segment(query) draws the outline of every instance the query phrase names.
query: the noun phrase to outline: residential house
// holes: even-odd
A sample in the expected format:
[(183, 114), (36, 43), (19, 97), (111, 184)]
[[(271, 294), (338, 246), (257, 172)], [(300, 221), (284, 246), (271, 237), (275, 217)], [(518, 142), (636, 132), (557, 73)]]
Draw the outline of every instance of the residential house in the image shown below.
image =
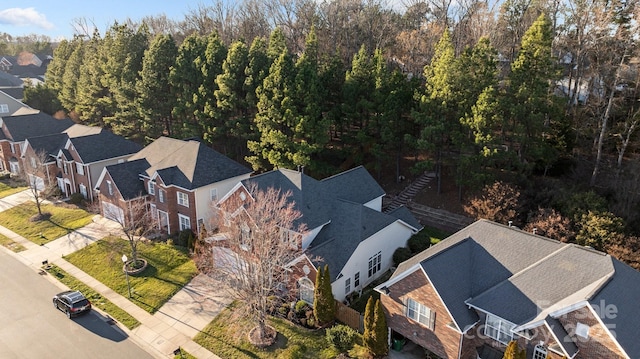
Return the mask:
[(249, 198), (252, 189), (263, 190), (274, 188), (284, 194), (290, 192), (289, 200), (293, 202), (295, 207), (302, 215), (294, 227), (304, 226), (306, 233), (291, 233), (290, 236), (299, 236), (304, 255), (292, 263), (292, 270), (300, 288), (299, 292), (300, 298), (309, 302), (313, 302), (313, 283), (318, 266), (328, 265), (330, 271), (333, 294), (336, 299), (342, 301), (350, 294), (360, 290), (387, 271), (392, 265), (392, 256), (397, 247), (404, 247), (410, 237), (423, 227), (404, 206), (390, 213), (381, 213), (382, 199), (385, 193), (364, 167), (361, 166), (322, 180), (316, 180), (298, 171), (281, 169), (254, 176), (241, 182), (226, 196), (220, 200), (220, 207), (233, 196)]
[(33, 109), (22, 102), (10, 94), (13, 91), (7, 91), (10, 89), (2, 89), (0, 92), (0, 117), (31, 113), (36, 113), (40, 111)]
[(77, 124), (70, 127), (61, 133), (27, 138), (25, 142), (23, 158), (27, 158), (33, 167), (40, 162), (46, 166), (37, 180), (38, 188), (42, 189), (47, 185), (56, 184), (65, 196), (69, 196), (75, 193), (81, 193), (84, 198), (93, 200), (97, 195), (94, 190), (98, 178), (105, 166), (125, 161), (128, 157), (140, 150), (141, 146), (120, 136), (115, 135), (99, 127), (88, 126)]
[(73, 121), (69, 119), (56, 119), (51, 116), (41, 112), (10, 116), (6, 116), (0, 117), (0, 170), (4, 170), (16, 174), (20, 172), (22, 154), (23, 146), (27, 138), (60, 133), (73, 125)]
[(403, 337), (425, 348), (432, 358), (501, 358), (507, 344), (514, 339), (527, 351), (527, 358), (539, 359), (582, 358), (640, 358), (640, 343), (635, 336), (640, 330), (639, 309), (640, 273), (605, 253), (573, 244), (563, 243), (510, 227), (481, 219), (399, 265), (389, 280), (378, 286), (392, 336)]
[(59, 170), (57, 179), (58, 185), (67, 197), (75, 193), (81, 193), (84, 198), (93, 200), (97, 195), (95, 188), (105, 167), (114, 164), (123, 162), (143, 148), (136, 143), (102, 129), (99, 133), (80, 136), (69, 135), (62, 148), (60, 148), (56, 157)]
[(240, 181), (249, 177), (252, 171), (248, 168), (219, 153), (197, 140), (182, 140), (165, 137), (160, 137), (122, 163), (108, 166), (104, 169), (96, 186), (101, 202), (101, 210), (104, 216), (121, 222), (126, 220), (126, 214), (132, 202), (142, 200), (147, 201), (152, 215), (161, 231), (168, 234), (187, 229), (193, 229), (199, 232), (208, 226), (214, 203)]

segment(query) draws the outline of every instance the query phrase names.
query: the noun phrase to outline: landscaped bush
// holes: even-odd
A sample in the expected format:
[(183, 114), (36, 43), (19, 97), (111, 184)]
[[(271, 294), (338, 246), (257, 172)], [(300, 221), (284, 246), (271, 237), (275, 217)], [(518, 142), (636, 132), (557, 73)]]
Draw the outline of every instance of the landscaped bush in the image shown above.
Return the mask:
[(80, 193), (75, 193), (71, 195), (69, 199), (69, 203), (76, 205), (80, 205), (84, 200), (84, 196)]
[(175, 233), (172, 237), (174, 245), (188, 248), (193, 250), (195, 241), (194, 240), (194, 232), (190, 229), (185, 229)]
[(357, 332), (349, 326), (339, 324), (326, 330), (326, 338), (329, 344), (336, 348), (339, 352), (345, 352), (351, 349), (355, 342), (357, 336)]
[(41, 193), (42, 197), (48, 199), (57, 199), (62, 197), (62, 192), (60, 188), (56, 185), (51, 185), (53, 186), (47, 186)]
[(412, 257), (412, 253), (410, 249), (406, 247), (397, 248), (393, 255), (393, 259), (394, 265), (396, 268), (399, 264)]
[(295, 311), (297, 316), (300, 317), (304, 317), (306, 311), (309, 307), (307, 303), (305, 301), (301, 300), (299, 300), (295, 305)]

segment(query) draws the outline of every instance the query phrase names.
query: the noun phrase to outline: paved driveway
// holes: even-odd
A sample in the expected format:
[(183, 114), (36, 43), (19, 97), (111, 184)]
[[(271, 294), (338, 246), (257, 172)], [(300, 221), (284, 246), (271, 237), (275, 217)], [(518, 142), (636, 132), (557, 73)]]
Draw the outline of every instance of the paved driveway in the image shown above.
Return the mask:
[(17, 205), (34, 199), (30, 191), (28, 189), (0, 199), (0, 212), (4, 211), (13, 207)]

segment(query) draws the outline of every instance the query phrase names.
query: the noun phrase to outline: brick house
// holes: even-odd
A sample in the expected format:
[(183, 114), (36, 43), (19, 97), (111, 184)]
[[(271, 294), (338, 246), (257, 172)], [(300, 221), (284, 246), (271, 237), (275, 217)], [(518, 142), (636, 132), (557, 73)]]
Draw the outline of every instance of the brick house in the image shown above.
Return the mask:
[(640, 342), (634, 336), (640, 329), (638, 317), (640, 292), (640, 273), (606, 254), (581, 246), (563, 243), (485, 220), (480, 220), (401, 264), (388, 281), (377, 286), (392, 334), (421, 345), (432, 358), (501, 358), (507, 343), (515, 339), (527, 352), (527, 358), (539, 359), (582, 358), (640, 358)]
[(238, 203), (250, 199), (250, 189), (255, 185), (257, 190), (277, 189), (283, 194), (291, 191), (289, 199), (302, 216), (295, 224), (296, 228), (302, 225), (306, 229), (305, 233), (289, 233), (290, 238), (299, 237), (303, 256), (291, 263), (292, 276), (297, 282), (299, 295), (301, 299), (312, 303), (316, 269), (320, 266), (329, 265), (334, 298), (341, 301), (351, 294), (360, 290), (379, 277), (391, 267), (393, 253), (399, 247), (405, 246), (409, 238), (423, 227), (404, 206), (389, 213), (381, 213), (383, 190), (363, 166), (355, 168), (321, 180), (316, 180), (298, 171), (280, 169), (254, 176), (239, 183), (219, 203), (220, 207), (224, 207), (225, 202)]
[(27, 138), (61, 133), (73, 125), (73, 122), (69, 119), (56, 119), (51, 116), (41, 112), (11, 116), (6, 116), (0, 117), (0, 170), (4, 170), (16, 174), (20, 173), (20, 169), (22, 165), (22, 157), (23, 147)]
[(159, 230), (169, 234), (186, 229), (192, 229), (197, 232), (208, 227), (214, 203), (240, 181), (249, 177), (252, 171), (248, 168), (219, 153), (197, 140), (183, 140), (161, 137), (132, 156), (125, 162), (105, 167), (96, 185), (96, 190), (99, 194), (103, 216), (120, 222), (125, 220), (125, 216), (133, 201), (146, 201)]

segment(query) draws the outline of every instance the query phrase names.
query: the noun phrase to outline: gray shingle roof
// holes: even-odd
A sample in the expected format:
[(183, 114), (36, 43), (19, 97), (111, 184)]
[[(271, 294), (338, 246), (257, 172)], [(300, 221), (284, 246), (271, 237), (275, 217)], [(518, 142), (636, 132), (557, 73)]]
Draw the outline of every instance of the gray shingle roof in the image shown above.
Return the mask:
[(260, 189), (275, 188), (283, 193), (292, 192), (289, 200), (295, 202), (295, 208), (303, 214), (298, 223), (304, 223), (308, 229), (317, 228), (327, 223), (320, 231), (307, 249), (307, 253), (316, 266), (328, 264), (330, 268), (331, 280), (335, 280), (344, 266), (360, 243), (397, 220), (401, 219), (418, 230), (422, 227), (411, 213), (402, 209), (388, 215), (363, 205), (383, 195), (382, 189), (363, 167), (356, 168), (320, 181), (314, 179), (298, 171), (280, 169), (254, 176), (243, 181), (243, 185), (249, 189), (253, 183)]
[(99, 133), (86, 136), (74, 137), (70, 139), (83, 163), (87, 164), (108, 159), (129, 155), (138, 152), (142, 147), (136, 143), (107, 131), (102, 131)]
[(3, 126), (8, 133), (7, 138), (15, 142), (19, 142), (23, 141), (27, 138), (59, 133), (65, 130), (73, 125), (73, 121), (69, 119), (56, 119), (51, 116), (41, 112), (33, 114), (28, 114), (17, 116), (13, 116), (3, 117)]
[(423, 227), (410, 210), (403, 205), (387, 213), (394, 217), (403, 221), (409, 225), (413, 227), (418, 229), (422, 229)]
[(157, 172), (162, 178), (166, 185), (175, 185), (187, 189), (194, 189), (227, 179), (251, 173), (250, 169), (208, 147), (200, 142), (193, 140), (181, 140), (165, 137), (161, 137), (131, 157), (130, 161), (145, 158), (151, 166), (145, 170), (145, 174), (150, 177)]
[(359, 166), (324, 179), (322, 181), (334, 191), (336, 197), (358, 203), (366, 203), (374, 199), (385, 195), (384, 190), (375, 180), (363, 166)]
[[(401, 275), (421, 266), (445, 303), (459, 328), (464, 329), (478, 320), (478, 314), (467, 305), (498, 316), (518, 325), (525, 325), (540, 317), (560, 339), (565, 350), (570, 354), (577, 351), (575, 344), (557, 320), (545, 314), (550, 308), (555, 310), (588, 300), (595, 309), (601, 311), (601, 319), (607, 328), (613, 328), (614, 336), (630, 357), (640, 359), (640, 342), (635, 338), (640, 330), (638, 316), (640, 293), (640, 273), (606, 254), (574, 244), (566, 244), (528, 233), (521, 230), (484, 220), (480, 220), (399, 265), (390, 280), (399, 279)], [(617, 309), (614, 315), (603, 306)]]
[(23, 85), (23, 81), (18, 77), (8, 73), (1, 71), (0, 72), (0, 86), (3, 87), (19, 87)]
[(45, 135), (47, 136), (30, 137), (28, 138), (29, 144), (33, 149), (36, 153), (43, 152), (48, 155), (52, 156), (56, 156), (58, 152), (64, 145), (68, 137), (65, 133), (56, 133), (58, 134)]
[(144, 159), (137, 159), (139, 160), (130, 161), (108, 166), (105, 168), (111, 177), (115, 185), (118, 189), (125, 200), (133, 199), (145, 194), (146, 194), (146, 189), (143, 181), (140, 181), (139, 174), (144, 173), (145, 170), (150, 167), (149, 163)]

